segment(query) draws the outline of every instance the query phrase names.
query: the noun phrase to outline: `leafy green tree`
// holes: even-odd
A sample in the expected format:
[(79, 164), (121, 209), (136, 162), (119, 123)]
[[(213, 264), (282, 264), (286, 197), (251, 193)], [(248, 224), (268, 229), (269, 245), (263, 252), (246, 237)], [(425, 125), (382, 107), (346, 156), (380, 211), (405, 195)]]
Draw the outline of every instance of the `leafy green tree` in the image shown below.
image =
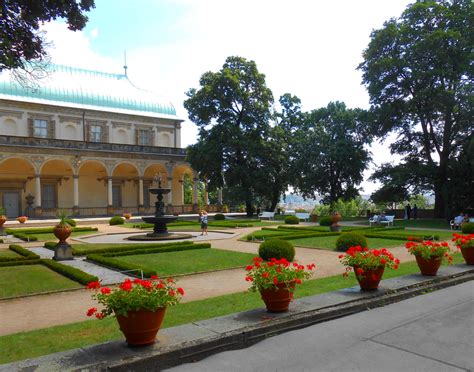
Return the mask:
[(46, 55), (44, 35), (39, 30), (40, 24), (63, 17), (66, 21), (70, 30), (76, 31), (84, 28), (88, 19), (83, 13), (95, 7), (94, 0), (18, 0), (4, 0), (0, 2), (1, 9), (0, 26), (0, 71), (4, 69), (23, 69), (29, 61), (40, 61), (44, 59)]
[(208, 179), (209, 191), (226, 186), (238, 190), (246, 204), (247, 213), (251, 215), (256, 194), (269, 189), (271, 184), (265, 165), (266, 143), (271, 133), (270, 123), (273, 100), (272, 92), (266, 85), (264, 75), (259, 72), (255, 63), (240, 57), (228, 57), (221, 70), (217, 72), (205, 72), (200, 79), (201, 89), (190, 89), (187, 93), (188, 98), (184, 103), (191, 121), (199, 127), (199, 141), (188, 148), (187, 159), (202, 178)]
[[(364, 61), (359, 67), (363, 73), (363, 81), (369, 92), (374, 120), (374, 132), (383, 137), (394, 131), (399, 137), (391, 146), (391, 152), (406, 156), (401, 166), (410, 169), (411, 164), (416, 164), (418, 170), (423, 168), (430, 188), (435, 194), (435, 217), (448, 217), (450, 195), (453, 188), (449, 181), (450, 164), (458, 157), (467, 137), (474, 129), (474, 107), (473, 84), (474, 7), (472, 0), (441, 0), (433, 1), (419, 0), (404, 11), (400, 18), (387, 21), (381, 29), (372, 32), (370, 43), (364, 53)], [(406, 171), (407, 178), (397, 186), (413, 187), (412, 179)], [(401, 173), (396, 168), (395, 173)]]
[(304, 124), (295, 133), (294, 157), (292, 163), (294, 188), (305, 197), (313, 197), (318, 194), (322, 197), (322, 202), (326, 204), (333, 204), (340, 198), (348, 200), (358, 195), (357, 185), (363, 180), (363, 171), (368, 167), (370, 159), (369, 151), (363, 146), (370, 142), (371, 137), (367, 130), (367, 112), (361, 109), (347, 109), (343, 102), (330, 102), (326, 108), (322, 108), (313, 111), (306, 116)]

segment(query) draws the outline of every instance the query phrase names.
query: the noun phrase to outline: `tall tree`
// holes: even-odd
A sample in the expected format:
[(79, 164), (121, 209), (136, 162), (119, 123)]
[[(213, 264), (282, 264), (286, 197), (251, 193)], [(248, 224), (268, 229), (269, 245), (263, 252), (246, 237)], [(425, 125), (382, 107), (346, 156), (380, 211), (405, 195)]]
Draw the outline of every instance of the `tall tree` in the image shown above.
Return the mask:
[(248, 215), (252, 214), (255, 195), (271, 183), (265, 170), (265, 143), (271, 132), (270, 122), (273, 97), (271, 90), (266, 86), (264, 75), (259, 72), (255, 63), (240, 57), (228, 57), (221, 70), (217, 72), (205, 72), (200, 79), (200, 90), (190, 89), (187, 93), (188, 98), (184, 103), (191, 121), (199, 127), (199, 141), (188, 148), (187, 157), (193, 168), (209, 181), (209, 189), (213, 189), (225, 186), (237, 188), (245, 201)]
[(65, 18), (70, 30), (82, 30), (85, 26), (88, 19), (83, 13), (95, 7), (94, 0), (2, 0), (0, 3), (0, 71), (4, 69), (23, 69), (27, 66), (29, 61), (42, 61), (47, 54), (44, 47), (45, 43), (44, 36), (39, 30), (41, 24), (59, 18)]
[(295, 154), (292, 168), (294, 173), (292, 183), (296, 190), (306, 197), (313, 197), (319, 193), (324, 203), (333, 204), (340, 198), (346, 200), (356, 197), (358, 193), (357, 185), (363, 180), (363, 171), (368, 167), (370, 160), (370, 154), (364, 145), (370, 142), (371, 137), (368, 132), (367, 117), (367, 112), (360, 109), (347, 109), (343, 102), (330, 102), (327, 107), (315, 110), (308, 114), (304, 124), (295, 134), (296, 138), (294, 150)]
[[(405, 156), (407, 166), (414, 162), (424, 167), (430, 178), (429, 182), (435, 194), (435, 216), (448, 218), (450, 193), (449, 176), (450, 163), (459, 156), (461, 148), (474, 128), (473, 116), (474, 112), (473, 80), (474, 58), (474, 8), (472, 0), (451, 0), (433, 1), (419, 0), (404, 11), (400, 18), (387, 21), (382, 29), (372, 32), (369, 46), (364, 52), (364, 61), (359, 67), (363, 72), (363, 82), (368, 90), (375, 119), (374, 132), (383, 137), (394, 131), (399, 137), (391, 146), (391, 151)], [(405, 186), (414, 186), (408, 178)]]

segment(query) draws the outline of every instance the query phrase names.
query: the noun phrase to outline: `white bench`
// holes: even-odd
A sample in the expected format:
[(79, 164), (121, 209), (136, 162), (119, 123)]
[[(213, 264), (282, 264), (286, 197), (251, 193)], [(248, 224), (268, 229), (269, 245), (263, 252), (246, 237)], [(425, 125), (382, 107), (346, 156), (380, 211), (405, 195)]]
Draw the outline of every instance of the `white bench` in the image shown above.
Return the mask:
[(388, 226), (386, 227), (393, 226), (393, 224), (395, 216), (385, 216), (385, 218), (384, 220), (380, 220), (379, 223), (381, 224), (385, 224)]
[(276, 212), (271, 212), (263, 211), (265, 212), (261, 212), (258, 216), (260, 219), (265, 218), (269, 218), (267, 219), (273, 220), (275, 213)]
[(284, 215), (294, 215), (296, 214), (295, 210), (285, 210)]
[(379, 221), (379, 217), (378, 215), (374, 215), (373, 217), (369, 219), (369, 226), (371, 226), (378, 223)]
[(310, 217), (310, 213), (295, 213), (296, 217), (301, 220), (308, 221)]

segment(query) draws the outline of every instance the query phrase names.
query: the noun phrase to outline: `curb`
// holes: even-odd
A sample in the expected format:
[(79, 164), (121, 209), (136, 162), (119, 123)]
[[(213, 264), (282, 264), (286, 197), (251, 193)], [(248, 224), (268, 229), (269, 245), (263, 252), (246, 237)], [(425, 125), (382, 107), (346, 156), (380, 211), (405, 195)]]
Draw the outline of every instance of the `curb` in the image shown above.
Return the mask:
[(465, 265), (456, 265), (441, 269), (437, 277), (424, 277), (418, 274), (393, 278), (381, 281), (381, 289), (374, 292), (361, 292), (358, 286), (315, 296), (301, 298), (293, 302), (288, 313), (278, 314), (269, 314), (262, 308), (160, 330), (156, 344), (140, 348), (128, 348), (123, 340), (114, 341), (13, 363), (0, 366), (0, 371), (33, 371), (37, 370), (52, 371), (135, 371), (152, 370), (157, 371), (189, 362), (193, 362), (223, 351), (246, 348), (268, 337), (357, 313), (397, 302), (440, 289), (474, 280), (474, 267)]

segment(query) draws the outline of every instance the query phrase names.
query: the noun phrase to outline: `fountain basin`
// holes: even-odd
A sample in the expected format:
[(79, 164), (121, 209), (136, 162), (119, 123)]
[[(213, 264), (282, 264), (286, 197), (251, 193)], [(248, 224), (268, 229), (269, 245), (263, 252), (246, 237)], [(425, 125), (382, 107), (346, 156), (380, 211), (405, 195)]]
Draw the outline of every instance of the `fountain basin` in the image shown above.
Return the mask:
[(188, 239), (194, 237), (189, 234), (184, 234), (170, 233), (168, 232), (166, 224), (174, 221), (179, 217), (168, 215), (158, 217), (142, 217), (142, 220), (148, 223), (154, 224), (154, 228), (153, 232), (142, 235), (131, 236), (127, 238), (128, 240), (141, 241), (146, 241), (169, 240)]

